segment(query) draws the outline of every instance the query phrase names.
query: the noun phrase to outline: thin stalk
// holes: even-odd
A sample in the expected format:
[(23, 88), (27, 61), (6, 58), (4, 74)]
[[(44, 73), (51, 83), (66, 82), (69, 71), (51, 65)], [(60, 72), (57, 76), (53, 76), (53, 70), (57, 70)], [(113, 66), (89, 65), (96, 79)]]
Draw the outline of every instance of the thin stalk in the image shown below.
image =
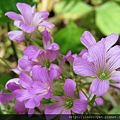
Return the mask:
[(10, 65), (9, 65), (5, 59), (0, 57), (1, 60), (11, 69)]
[(82, 89), (80, 89), (84, 94), (88, 100), (89, 102), (89, 98)]
[(91, 107), (92, 108), (91, 111), (92, 115), (94, 113), (93, 108), (94, 110), (94, 104), (96, 97), (96, 95), (94, 95), (92, 99), (89, 103), (89, 104)]
[(112, 85), (110, 85), (110, 86), (119, 90), (120, 90), (120, 88), (116, 86)]
[[(11, 45), (13, 50), (16, 61), (17, 63), (18, 59), (18, 58), (15, 46), (13, 42), (14, 41), (11, 41)], [(8, 32), (10, 31), (10, 27), (9, 23), (7, 24)]]

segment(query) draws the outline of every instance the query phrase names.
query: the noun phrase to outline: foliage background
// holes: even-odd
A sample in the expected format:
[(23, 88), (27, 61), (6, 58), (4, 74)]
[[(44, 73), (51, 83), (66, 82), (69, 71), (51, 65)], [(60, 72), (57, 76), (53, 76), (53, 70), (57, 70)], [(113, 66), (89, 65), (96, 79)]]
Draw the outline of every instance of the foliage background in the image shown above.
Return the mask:
[[(120, 0), (1, 0), (0, 3), (0, 89), (1, 91), (4, 87), (6, 82), (10, 79), (17, 76), (11, 71), (11, 68), (15, 68), (17, 64), (17, 60), (22, 57), (22, 53), (21, 51), (26, 47), (25, 43), (19, 44), (15, 41), (14, 42), (9, 40), (7, 34), (8, 31), (18, 29), (14, 26), (13, 25), (13, 21), (6, 17), (4, 14), (9, 11), (13, 11), (19, 13), (19, 12), (16, 7), (16, 3), (19, 2), (23, 2), (32, 5), (36, 4), (37, 8), (37, 11), (46, 10), (50, 11), (49, 21), (55, 24), (55, 28), (51, 31), (54, 39), (56, 43), (60, 44), (60, 51), (62, 54), (66, 54), (70, 49), (73, 53), (79, 53), (81, 49), (85, 48), (84, 47), (80, 42), (80, 38), (83, 32), (86, 30), (90, 31), (94, 36), (96, 40), (100, 40), (101, 38), (106, 36), (112, 33), (116, 33), (120, 35)], [(109, 113), (120, 113), (120, 105), (119, 107), (120, 101), (120, 95), (118, 92), (117, 94), (112, 96), (108, 96), (108, 104), (105, 106), (108, 108), (102, 107)], [(39, 40), (32, 44), (39, 45)], [(12, 108), (7, 112), (9, 113), (13, 112), (13, 108)], [(2, 108), (1, 106), (0, 114), (1, 113), (3, 113)], [(116, 44), (120, 44), (120, 43), (119, 39)]]

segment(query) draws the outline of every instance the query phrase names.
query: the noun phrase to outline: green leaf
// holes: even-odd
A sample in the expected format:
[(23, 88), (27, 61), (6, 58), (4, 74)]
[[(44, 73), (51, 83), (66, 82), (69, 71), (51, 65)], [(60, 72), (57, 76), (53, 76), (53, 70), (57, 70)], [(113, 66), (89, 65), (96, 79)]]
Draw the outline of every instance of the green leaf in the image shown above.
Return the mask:
[(0, 25), (1, 25), (10, 21), (10, 19), (4, 15), (6, 12), (11, 11), (19, 13), (19, 12), (16, 6), (17, 2), (27, 3), (31, 5), (33, 5), (33, 4), (32, 0), (1, 0), (0, 3), (0, 16), (1, 14), (0, 19)]
[(120, 105), (119, 105), (115, 107), (108, 113), (111, 114), (120, 114)]
[(9, 11), (19, 12), (18, 11), (16, 6), (17, 2), (27, 3), (31, 5), (32, 4), (33, 6), (33, 4), (32, 0), (1, 0), (0, 3), (0, 14), (4, 14)]
[(79, 53), (80, 51), (81, 50), (85, 47), (81, 44), (80, 39), (81, 36), (84, 31), (84, 29), (80, 28), (73, 22), (70, 23), (65, 27), (57, 32), (54, 37), (55, 42), (59, 44), (60, 46), (60, 52), (64, 54), (66, 54), (70, 49), (72, 52), (73, 53), (77, 53), (75, 52)]
[(5, 74), (0, 74), (0, 90), (4, 88), (5, 88), (5, 86), (6, 82), (12, 78), (13, 77), (9, 74), (3, 73)]
[(54, 10), (56, 14), (57, 12), (57, 14), (62, 16), (63, 18), (72, 19), (76, 19), (81, 17), (88, 13), (92, 10), (92, 7), (79, 0), (74, 0), (76, 1), (72, 0), (68, 0), (70, 1), (66, 4), (66, 1), (64, 0), (62, 1), (61, 1), (56, 4), (55, 5)]
[(10, 21), (11, 20), (7, 17), (5, 16), (1, 16), (3, 17), (0, 17), (0, 25), (1, 25)]
[(111, 1), (109, 2), (108, 2), (104, 4), (97, 8), (96, 9), (96, 24), (97, 26), (104, 35), (110, 35), (108, 34), (115, 33), (120, 34), (120, 6), (116, 3)]

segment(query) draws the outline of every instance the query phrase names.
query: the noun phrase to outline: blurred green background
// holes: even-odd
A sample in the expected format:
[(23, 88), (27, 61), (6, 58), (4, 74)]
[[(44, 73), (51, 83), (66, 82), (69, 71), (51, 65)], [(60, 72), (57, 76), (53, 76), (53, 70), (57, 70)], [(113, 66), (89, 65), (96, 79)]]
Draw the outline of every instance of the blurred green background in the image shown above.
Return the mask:
[[(60, 46), (60, 51), (62, 54), (66, 54), (70, 49), (73, 53), (79, 53), (81, 49), (85, 48), (84, 47), (80, 42), (80, 38), (83, 32), (86, 30), (90, 31), (96, 39), (97, 41), (106, 36), (112, 33), (115, 33), (120, 34), (120, 0), (1, 0), (0, 3), (0, 90), (4, 88), (6, 81), (16, 76), (15, 75), (12, 71), (11, 73), (11, 68), (15, 68), (17, 64), (17, 60), (22, 57), (22, 52), (25, 47), (25, 43), (17, 44), (16, 40), (15, 42), (10, 41), (7, 35), (7, 31), (18, 29), (13, 25), (13, 21), (8, 18), (4, 14), (9, 11), (13, 11), (19, 13), (17, 9), (16, 4), (18, 2), (23, 2), (32, 5), (36, 4), (37, 8), (37, 11), (46, 10), (50, 12), (49, 21), (55, 24), (55, 28), (51, 31), (55, 42), (59, 44)], [(120, 43), (119, 39), (116, 44), (120, 44)]]

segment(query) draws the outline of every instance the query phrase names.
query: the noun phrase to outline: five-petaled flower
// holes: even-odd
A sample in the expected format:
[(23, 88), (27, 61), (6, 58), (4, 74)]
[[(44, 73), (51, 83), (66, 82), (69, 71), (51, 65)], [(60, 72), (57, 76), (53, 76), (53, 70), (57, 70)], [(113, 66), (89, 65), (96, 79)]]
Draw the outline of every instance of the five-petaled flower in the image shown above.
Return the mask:
[(46, 21), (44, 21), (48, 19), (49, 13), (46, 11), (36, 12), (36, 7), (35, 5), (32, 7), (29, 5), (25, 3), (17, 3), (17, 7), (21, 14), (18, 14), (14, 12), (7, 12), (5, 15), (9, 17), (10, 19), (14, 20), (14, 25), (22, 30), (18, 30), (10, 31), (8, 34), (9, 38), (12, 40), (16, 40), (20, 43), (21, 42), (25, 39), (25, 34), (27, 33), (31, 33), (36, 31), (39, 26), (43, 26), (42, 27), (51, 29), (55, 26), (51, 23)]
[(83, 76), (94, 76), (95, 78), (90, 87), (90, 91), (94, 94), (98, 96), (102, 96), (103, 95), (108, 91), (109, 87), (109, 80), (114, 80), (118, 82), (120, 82), (120, 71), (116, 71), (116, 69), (120, 67), (120, 47), (118, 46), (111, 47), (118, 39), (118, 35), (116, 34), (112, 34), (105, 38), (104, 38), (100, 41), (96, 43), (95, 39), (93, 37), (89, 32), (85, 32), (82, 37), (81, 39), (82, 43), (89, 49), (87, 51), (83, 53), (82, 57), (76, 57), (73, 64), (73, 68), (76, 74)]
[(62, 114), (60, 118), (60, 120), (66, 119), (65, 118), (64, 114), (67, 115), (67, 114), (69, 115), (71, 114), (71, 110), (75, 113), (80, 114), (86, 111), (87, 105), (88, 105), (86, 100), (84, 99), (75, 99), (74, 96), (74, 91), (76, 87), (76, 83), (75, 81), (70, 79), (66, 79), (65, 83), (64, 84), (64, 91), (65, 95), (63, 96), (52, 96), (53, 99), (57, 101), (56, 102), (46, 107), (45, 110), (46, 117), (48, 120), (51, 119), (57, 115)]

